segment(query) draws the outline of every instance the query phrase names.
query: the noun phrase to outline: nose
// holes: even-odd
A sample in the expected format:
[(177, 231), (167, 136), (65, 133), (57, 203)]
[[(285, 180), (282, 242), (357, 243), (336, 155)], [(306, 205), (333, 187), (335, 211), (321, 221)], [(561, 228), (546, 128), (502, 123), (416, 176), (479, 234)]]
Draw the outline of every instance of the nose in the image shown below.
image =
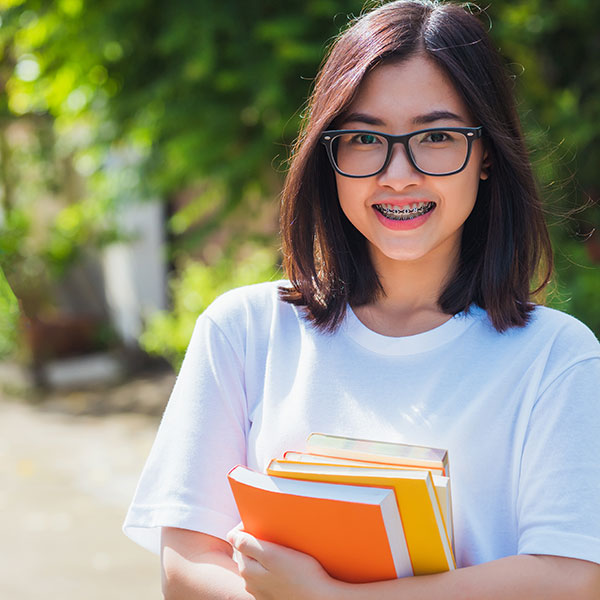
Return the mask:
[(378, 182), (382, 185), (386, 185), (395, 189), (401, 189), (410, 185), (415, 185), (422, 181), (423, 174), (416, 170), (411, 161), (407, 153), (407, 148), (400, 143), (396, 143), (393, 148), (386, 168), (378, 175)]

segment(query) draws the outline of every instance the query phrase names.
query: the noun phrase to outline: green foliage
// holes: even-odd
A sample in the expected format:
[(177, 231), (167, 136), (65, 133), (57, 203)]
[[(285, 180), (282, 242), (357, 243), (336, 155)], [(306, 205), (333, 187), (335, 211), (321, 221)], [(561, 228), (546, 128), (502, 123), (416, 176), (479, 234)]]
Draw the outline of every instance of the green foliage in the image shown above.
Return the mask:
[(597, 93), (600, 86), (600, 39), (597, 34), (597, 24), (600, 20), (600, 3), (589, 0), (520, 0), (516, 2), (496, 2), (490, 10), (493, 17), (492, 33), (515, 74), (522, 116), (533, 150), (534, 161), (548, 208), (548, 217), (555, 249), (557, 294), (552, 297), (550, 304), (581, 319), (600, 336), (600, 255), (597, 250), (600, 221), (599, 189), (597, 172), (600, 161), (600, 98)]
[(597, 261), (592, 261), (585, 244), (572, 241), (569, 245), (563, 244), (560, 248), (561, 253), (557, 258), (557, 267), (558, 293), (550, 299), (549, 305), (560, 310), (579, 317), (598, 335), (600, 331), (600, 283), (600, 269)]
[(263, 248), (251, 247), (245, 249), (246, 255), (238, 260), (223, 258), (210, 267), (194, 261), (186, 261), (180, 270), (178, 277), (170, 282), (173, 300), (173, 310), (169, 312), (161, 312), (154, 315), (150, 320), (147, 327), (140, 340), (142, 347), (149, 353), (166, 357), (177, 371), (180, 367), (197, 317), (217, 296), (234, 287), (278, 279), (278, 272), (274, 266), (276, 259), (275, 253)]
[(17, 336), (18, 328), (19, 310), (17, 300), (1, 269), (0, 270), (0, 359), (11, 353), (14, 347)]
[(107, 100), (116, 89), (107, 78), (102, 54), (79, 35), (79, 20), (85, 12), (83, 2), (76, 0), (64, 0), (55, 3), (34, 1), (2, 0), (0, 4), (0, 161), (0, 266), (4, 271), (26, 314), (31, 317), (56, 310), (54, 294), (55, 286), (90, 249), (97, 249), (121, 238), (114, 214), (116, 206), (131, 189), (124, 181), (127, 160), (121, 159), (118, 166), (112, 165), (122, 143), (116, 144), (115, 130), (108, 118)]
[[(172, 287), (174, 311), (153, 321), (142, 343), (153, 352), (164, 352), (177, 363), (197, 314), (214, 295), (243, 281), (234, 260), (249, 239), (256, 248), (276, 248), (276, 198), (280, 190), (289, 144), (295, 137), (305, 101), (327, 44), (363, 6), (363, 0), (305, 0), (296, 3), (267, 0), (196, 1), (122, 0), (0, 0), (0, 203), (0, 261), (15, 290), (60, 277), (88, 246), (102, 246), (118, 237), (117, 208), (123, 203), (142, 198), (162, 198), (169, 203), (170, 258), (176, 267)], [(589, 247), (598, 239), (590, 234), (599, 222), (597, 165), (600, 161), (600, 72), (599, 3), (594, 0), (495, 0), (488, 9), (493, 39), (509, 61), (537, 171), (548, 203), (557, 255), (558, 296), (553, 304), (576, 315), (600, 333), (599, 260)], [(566, 218), (558, 217), (587, 202), (590, 208)], [(276, 267), (275, 252), (265, 250)]]

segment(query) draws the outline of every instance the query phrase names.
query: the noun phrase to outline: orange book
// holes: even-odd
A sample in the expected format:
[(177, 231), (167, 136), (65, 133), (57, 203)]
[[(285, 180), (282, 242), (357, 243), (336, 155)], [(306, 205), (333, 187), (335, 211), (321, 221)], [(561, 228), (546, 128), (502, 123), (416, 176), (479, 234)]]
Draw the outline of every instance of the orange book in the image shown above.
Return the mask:
[(329, 483), (390, 488), (394, 490), (402, 522), (413, 571), (415, 575), (431, 574), (455, 569), (455, 563), (451, 544), (431, 474), (426, 470), (408, 470), (395, 467), (387, 468), (382, 465), (378, 467), (371, 465), (367, 466), (331, 464), (314, 464), (277, 459), (271, 461), (267, 469), (269, 475)]
[(242, 466), (238, 466), (230, 471), (228, 477), (241, 518), (244, 530), (260, 539), (283, 545), (311, 555), (316, 558), (332, 577), (354, 583), (377, 581), (407, 576), (413, 574), (394, 491), (389, 489), (298, 480), (271, 476), (255, 472)]
[(434, 469), (439, 471), (441, 475), (449, 476), (448, 452), (443, 449), (399, 443), (368, 440), (359, 439), (320, 433), (311, 433), (307, 441), (307, 452), (313, 454), (375, 462), (380, 462), (427, 469)]

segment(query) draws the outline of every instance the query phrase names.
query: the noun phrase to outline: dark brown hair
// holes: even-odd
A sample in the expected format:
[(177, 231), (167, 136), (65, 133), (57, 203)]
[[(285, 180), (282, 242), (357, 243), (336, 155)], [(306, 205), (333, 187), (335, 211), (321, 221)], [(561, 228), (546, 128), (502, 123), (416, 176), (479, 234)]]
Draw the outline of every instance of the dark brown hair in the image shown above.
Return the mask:
[[(532, 297), (548, 283), (552, 269), (552, 250), (540, 200), (512, 94), (510, 77), (479, 19), (466, 6), (427, 0), (400, 0), (384, 4), (357, 19), (334, 43), (315, 81), (301, 133), (295, 145), (282, 197), (281, 226), (284, 267), (292, 287), (279, 289), (283, 300), (306, 308), (307, 316), (320, 329), (333, 331), (343, 319), (348, 303), (357, 306), (374, 301), (383, 291), (368, 252), (366, 240), (345, 217), (338, 202), (334, 174), (318, 137), (349, 107), (365, 75), (379, 63), (402, 61), (420, 52), (435, 62), (450, 78), (477, 123), (484, 127), (484, 142), (490, 165), (488, 179), (481, 181), (474, 209), (464, 224), (458, 266), (437, 302), (446, 314), (456, 314), (475, 304), (485, 309), (497, 331), (525, 325), (533, 307)], [(537, 278), (539, 286), (531, 291), (532, 281)]]

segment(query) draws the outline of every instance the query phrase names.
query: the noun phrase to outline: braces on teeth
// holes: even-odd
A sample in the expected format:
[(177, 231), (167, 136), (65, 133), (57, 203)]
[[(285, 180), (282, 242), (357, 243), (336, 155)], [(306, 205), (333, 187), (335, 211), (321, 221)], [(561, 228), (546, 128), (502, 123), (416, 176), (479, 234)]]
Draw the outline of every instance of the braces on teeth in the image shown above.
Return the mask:
[(401, 220), (413, 218), (429, 212), (435, 204), (431, 202), (421, 206), (412, 208), (408, 206), (401, 208), (400, 207), (388, 208), (382, 205), (376, 205), (376, 208), (386, 217), (394, 219), (401, 219)]

